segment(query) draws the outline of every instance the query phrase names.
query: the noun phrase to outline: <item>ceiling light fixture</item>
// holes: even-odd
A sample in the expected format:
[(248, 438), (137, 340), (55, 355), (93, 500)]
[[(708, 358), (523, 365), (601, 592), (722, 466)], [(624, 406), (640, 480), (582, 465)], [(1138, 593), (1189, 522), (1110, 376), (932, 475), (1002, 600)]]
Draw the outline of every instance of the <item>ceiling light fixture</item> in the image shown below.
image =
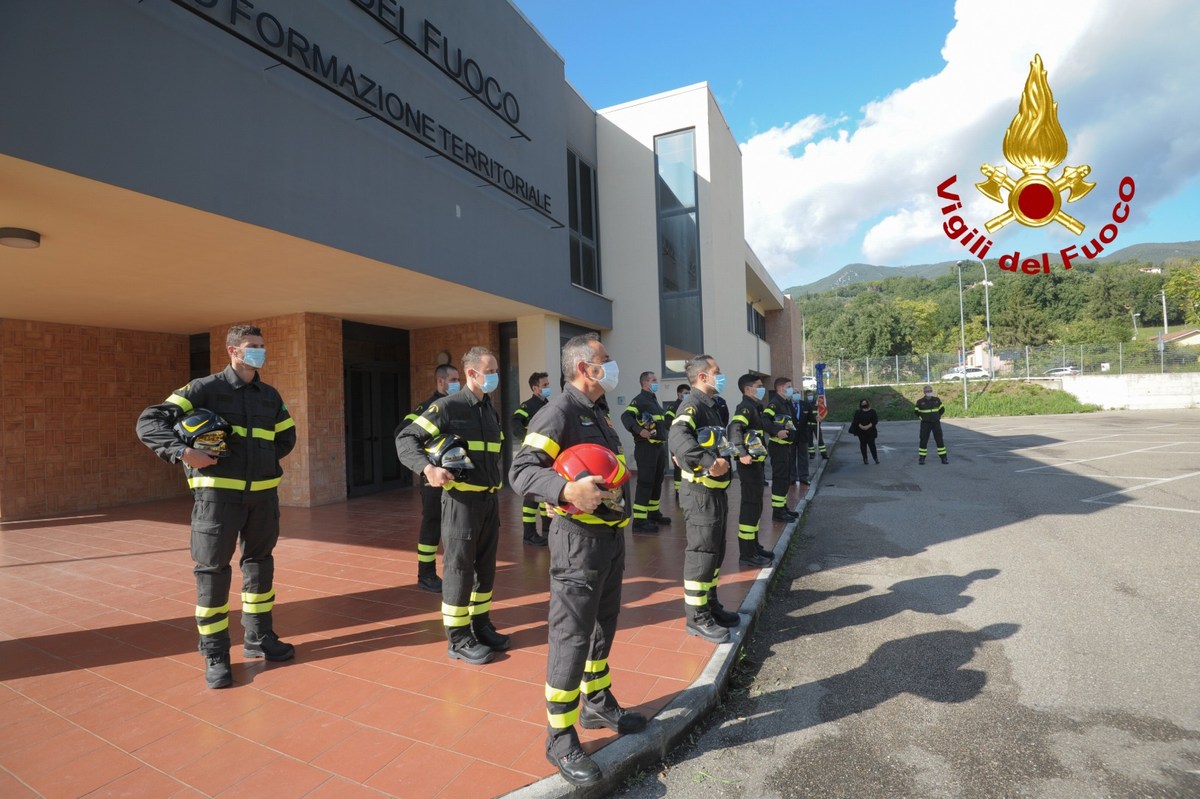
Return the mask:
[(0, 229), (0, 245), (23, 249), (34, 249), (40, 246), (41, 237), (39, 232), (21, 228), (5, 227)]

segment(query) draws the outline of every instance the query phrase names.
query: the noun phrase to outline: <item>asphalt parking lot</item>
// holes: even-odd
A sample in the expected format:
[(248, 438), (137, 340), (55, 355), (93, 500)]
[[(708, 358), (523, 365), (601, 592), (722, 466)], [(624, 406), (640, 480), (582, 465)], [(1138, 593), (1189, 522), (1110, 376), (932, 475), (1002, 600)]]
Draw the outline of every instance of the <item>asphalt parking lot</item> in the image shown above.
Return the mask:
[(854, 438), (842, 437), (750, 640), (726, 702), (667, 765), (629, 781), (622, 797), (1197, 797), (1200, 789), (1200, 411), (1188, 410), (966, 420), (945, 423), (950, 464), (916, 465), (917, 423), (883, 423), (881, 465), (862, 465)]

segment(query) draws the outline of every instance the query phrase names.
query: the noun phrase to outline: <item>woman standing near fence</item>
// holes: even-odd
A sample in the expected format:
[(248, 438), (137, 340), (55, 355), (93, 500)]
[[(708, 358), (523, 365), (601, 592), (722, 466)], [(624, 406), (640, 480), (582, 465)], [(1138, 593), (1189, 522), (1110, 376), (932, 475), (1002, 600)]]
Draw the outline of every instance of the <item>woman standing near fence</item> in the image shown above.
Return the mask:
[(880, 463), (876, 448), (876, 440), (878, 432), (878, 416), (876, 411), (870, 408), (870, 400), (864, 399), (859, 402), (859, 409), (855, 412), (851, 425), (851, 432), (859, 438), (860, 449), (864, 464), (868, 463), (867, 457), (868, 451), (876, 464)]

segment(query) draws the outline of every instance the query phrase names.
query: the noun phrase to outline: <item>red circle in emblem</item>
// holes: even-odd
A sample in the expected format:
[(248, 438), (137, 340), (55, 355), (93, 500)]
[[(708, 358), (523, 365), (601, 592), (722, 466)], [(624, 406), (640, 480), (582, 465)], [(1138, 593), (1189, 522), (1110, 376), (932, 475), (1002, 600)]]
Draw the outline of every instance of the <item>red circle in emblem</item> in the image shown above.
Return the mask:
[(1041, 220), (1050, 215), (1054, 207), (1054, 195), (1051, 189), (1042, 183), (1032, 183), (1022, 188), (1018, 198), (1018, 208), (1029, 220)]

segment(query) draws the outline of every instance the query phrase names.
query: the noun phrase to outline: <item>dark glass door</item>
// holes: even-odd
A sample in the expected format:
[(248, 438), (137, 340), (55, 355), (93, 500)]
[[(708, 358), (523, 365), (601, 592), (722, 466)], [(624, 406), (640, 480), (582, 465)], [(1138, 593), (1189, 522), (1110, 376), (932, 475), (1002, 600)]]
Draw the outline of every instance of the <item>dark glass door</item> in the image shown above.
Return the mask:
[(408, 409), (408, 338), (407, 331), (349, 322), (343, 322), (343, 344), (345, 371), (345, 430), (348, 497), (361, 496), (389, 488), (413, 484), (411, 473), (402, 467), (395, 451), (394, 434)]

